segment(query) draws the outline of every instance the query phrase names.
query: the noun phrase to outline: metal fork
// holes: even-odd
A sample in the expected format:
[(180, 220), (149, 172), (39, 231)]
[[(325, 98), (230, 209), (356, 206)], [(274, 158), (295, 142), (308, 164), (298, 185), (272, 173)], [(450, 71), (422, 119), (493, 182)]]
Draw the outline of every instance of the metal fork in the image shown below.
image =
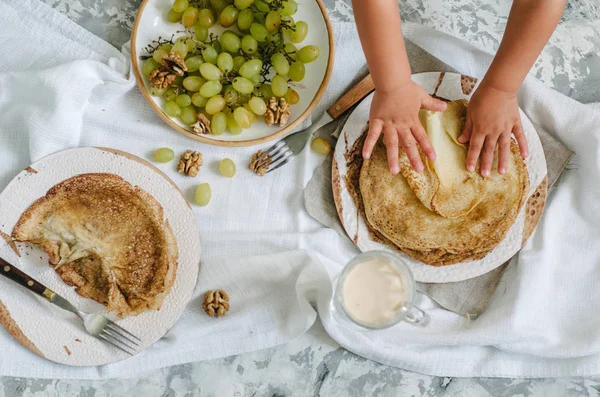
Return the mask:
[(89, 334), (131, 355), (138, 353), (139, 344), (142, 341), (136, 336), (102, 315), (85, 313), (74, 307), (70, 302), (9, 263), (0, 257), (0, 274), (8, 278), (44, 298), (59, 307), (75, 314), (83, 321), (84, 327)]

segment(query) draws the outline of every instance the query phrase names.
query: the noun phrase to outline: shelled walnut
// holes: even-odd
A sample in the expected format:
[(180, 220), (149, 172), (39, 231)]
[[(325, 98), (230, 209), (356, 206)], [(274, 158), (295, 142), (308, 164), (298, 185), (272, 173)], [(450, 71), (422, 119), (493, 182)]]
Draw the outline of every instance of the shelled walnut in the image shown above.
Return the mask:
[(149, 80), (152, 87), (159, 89), (165, 89), (169, 87), (174, 81), (177, 76), (169, 71), (162, 68), (157, 68), (152, 71), (149, 76)]
[(203, 114), (199, 112), (196, 117), (198, 121), (195, 123), (191, 125), (192, 130), (195, 134), (199, 135), (204, 134), (210, 134), (211, 132), (210, 126), (210, 122), (207, 117)]
[(283, 127), (287, 124), (290, 114), (291, 110), (290, 106), (284, 98), (280, 98), (278, 102), (277, 98), (271, 97), (268, 103), (267, 110), (264, 116), (265, 122), (268, 125), (278, 124)]
[(230, 309), (229, 298), (228, 294), (223, 290), (210, 290), (206, 292), (204, 297), (202, 307), (207, 314), (212, 317), (220, 317), (224, 315)]
[(178, 76), (184, 76), (184, 72), (187, 72), (187, 67), (184, 61), (181, 56), (173, 52), (164, 55), (161, 61), (161, 65), (163, 69), (170, 71)]
[(271, 155), (267, 154), (263, 156), (264, 152), (263, 150), (259, 150), (258, 152), (253, 155), (251, 161), (249, 165), (249, 169), (255, 172), (258, 176), (263, 176), (269, 171), (271, 163), (273, 162)]
[(177, 168), (177, 171), (187, 176), (194, 177), (198, 175), (200, 168), (203, 164), (202, 153), (190, 150), (185, 151), (180, 158)]

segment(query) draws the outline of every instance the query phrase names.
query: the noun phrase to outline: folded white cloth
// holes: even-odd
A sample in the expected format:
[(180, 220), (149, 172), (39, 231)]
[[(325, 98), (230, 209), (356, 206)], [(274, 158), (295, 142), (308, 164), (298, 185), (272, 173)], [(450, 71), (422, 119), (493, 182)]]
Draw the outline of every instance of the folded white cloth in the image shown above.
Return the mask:
[[(456, 376), (545, 376), (591, 375), (600, 373), (600, 335), (595, 314), (600, 308), (600, 264), (598, 194), (600, 116), (593, 110), (556, 93), (530, 78), (519, 94), (521, 105), (532, 119), (577, 151), (577, 169), (568, 172), (547, 204), (547, 211), (538, 229), (509, 272), (487, 312), (470, 324), (462, 317), (435, 307), (426, 297), (423, 304), (433, 318), (427, 330), (401, 325), (381, 332), (357, 333), (345, 329), (333, 321), (327, 308), (332, 289), (330, 280), (357, 251), (347, 240), (313, 220), (303, 208), (302, 190), (321, 158), (308, 151), (279, 171), (259, 179), (244, 167), (255, 148), (232, 149), (200, 145), (169, 129), (150, 109), (136, 87), (128, 67), (127, 56), (36, 0), (10, 0), (0, 3), (0, 25), (3, 31), (0, 48), (5, 55), (0, 61), (0, 188), (31, 162), (60, 149), (77, 146), (111, 146), (146, 158), (155, 148), (168, 145), (180, 153), (189, 147), (201, 150), (208, 164), (194, 181), (175, 174), (173, 164), (160, 166), (187, 194), (199, 181), (212, 183), (213, 201), (207, 208), (194, 208), (202, 242), (202, 265), (195, 294), (183, 316), (167, 336), (149, 350), (122, 363), (94, 368), (72, 368), (53, 364), (27, 351), (0, 329), (0, 375), (55, 378), (93, 378), (127, 376), (163, 366), (236, 354), (284, 343), (306, 331), (317, 317), (309, 302), (316, 303), (325, 326), (334, 339), (357, 354), (385, 363), (430, 374)], [(413, 25), (405, 27), (408, 37), (462, 73), (481, 77), (491, 57), (456, 39)], [(339, 95), (364, 63), (353, 23), (336, 23), (334, 28), (338, 45), (333, 79), (319, 111)], [(218, 322), (202, 314), (199, 299), (206, 288), (224, 287), (232, 297), (232, 311)], [(238, 174), (231, 180), (217, 176), (210, 164), (228, 156), (238, 164)]]

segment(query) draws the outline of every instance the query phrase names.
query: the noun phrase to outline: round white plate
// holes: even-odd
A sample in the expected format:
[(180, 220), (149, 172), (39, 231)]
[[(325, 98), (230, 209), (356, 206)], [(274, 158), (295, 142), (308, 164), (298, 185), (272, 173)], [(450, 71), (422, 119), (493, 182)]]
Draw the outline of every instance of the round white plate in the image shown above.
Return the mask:
[[(377, 250), (396, 251), (386, 245), (373, 241), (370, 236), (364, 219), (358, 215), (357, 207), (346, 186), (345, 177), (347, 170), (345, 155), (346, 151), (351, 149), (355, 142), (361, 135), (369, 119), (369, 112), (373, 93), (360, 103), (346, 122), (336, 146), (334, 155), (340, 176), (341, 206), (341, 220), (347, 233), (362, 252)], [(514, 223), (501, 243), (483, 259), (439, 267), (427, 265), (405, 254), (400, 253), (412, 270), (417, 281), (438, 283), (462, 281), (484, 274), (503, 264), (520, 250), (522, 241), (525, 218), (525, 206), (524, 204)], [(468, 77), (453, 73), (430, 72), (412, 75), (412, 79), (430, 93), (449, 100), (469, 99), (474, 90), (473, 84), (469, 84)], [(525, 114), (521, 111), (521, 119), (528, 142), (530, 155), (525, 161), (529, 175), (530, 187), (526, 197), (530, 197), (547, 174), (545, 156), (538, 136), (532, 124)]]
[[(165, 101), (162, 97), (156, 97), (149, 94), (150, 87), (147, 78), (140, 73), (142, 61), (139, 56), (145, 54), (144, 48), (159, 37), (170, 38), (174, 33), (177, 38), (183, 33), (175, 33), (184, 29), (183, 25), (170, 23), (166, 17), (173, 4), (173, 0), (145, 0), (141, 5), (137, 15), (132, 34), (131, 47), (132, 60), (137, 81), (145, 97), (158, 115), (170, 125), (182, 133), (192, 138), (219, 145), (238, 146), (247, 146), (262, 143), (276, 138), (290, 132), (306, 118), (322, 96), (328, 83), (333, 64), (333, 33), (327, 12), (321, 0), (298, 0), (298, 11), (293, 17), (295, 21), (306, 21), (309, 26), (309, 31), (305, 40), (299, 44), (295, 44), (299, 49), (306, 45), (317, 45), (321, 50), (319, 58), (315, 61), (306, 65), (306, 76), (299, 84), (297, 90), (300, 95), (300, 102), (292, 106), (289, 122), (283, 129), (277, 126), (267, 126), (263, 121), (254, 123), (251, 128), (244, 130), (240, 135), (234, 135), (227, 132), (218, 136), (210, 134), (198, 136), (189, 132), (189, 127), (176, 118), (169, 117), (162, 109)], [(211, 32), (219, 34), (226, 29), (216, 26), (211, 28)]]
[[(38, 173), (26, 170), (17, 175), (0, 195), (0, 230), (9, 235), (21, 215), (34, 201), (43, 196), (53, 186), (75, 175), (87, 173), (114, 173), (151, 194), (160, 204), (177, 240), (179, 253), (176, 279), (160, 310), (149, 311), (136, 316), (120, 319), (109, 316), (124, 328), (141, 338), (140, 351), (146, 349), (163, 336), (176, 322), (185, 308), (195, 287), (200, 264), (200, 245), (195, 216), (182, 194), (165, 175), (143, 160), (130, 155), (94, 148), (78, 148), (58, 152), (42, 159), (29, 167)], [(4, 305), (8, 313), (0, 313), (0, 318), (9, 316), (24, 335), (28, 347), (52, 361), (72, 366), (92, 366), (108, 364), (128, 358), (127, 354), (87, 334), (80, 320), (73, 315), (51, 304), (4, 277), (0, 277), (0, 303)], [(25, 244), (17, 243), (21, 255), (20, 259), (7, 244), (0, 240), (0, 257), (2, 257), (65, 298), (81, 310), (93, 313), (106, 314), (105, 306), (77, 295), (73, 288), (64, 283), (54, 270), (49, 266), (47, 255), (40, 248)]]

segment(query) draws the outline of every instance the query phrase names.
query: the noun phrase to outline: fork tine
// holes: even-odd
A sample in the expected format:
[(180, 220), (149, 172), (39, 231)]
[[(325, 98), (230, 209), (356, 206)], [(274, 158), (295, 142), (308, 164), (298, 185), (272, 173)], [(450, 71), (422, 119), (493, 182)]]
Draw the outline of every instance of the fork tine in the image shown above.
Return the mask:
[(285, 157), (286, 158), (292, 155), (293, 153), (290, 148), (286, 148), (284, 151), (280, 152), (278, 152), (277, 156), (275, 156), (273, 157), (270, 165), (272, 166), (273, 165), (278, 161)]
[(105, 329), (103, 330), (105, 331), (113, 336), (113, 337), (122, 339), (130, 344), (134, 345), (135, 347), (132, 346), (132, 348), (139, 347), (139, 343), (131, 339), (126, 335), (120, 333), (116, 330), (112, 328), (111, 328), (107, 325)]
[(98, 337), (107, 343), (111, 345), (132, 356), (134, 355), (134, 354), (127, 350), (126, 350), (106, 337), (104, 334), (99, 334)]
[(268, 158), (269, 154), (275, 150), (276, 151), (282, 147), (285, 146), (285, 141), (281, 140), (276, 143), (263, 152), (257, 159), (257, 164), (261, 164), (262, 162)]
[[(284, 141), (283, 145), (280, 145), (274, 152), (269, 154), (265, 156), (264, 157), (262, 161), (258, 162), (257, 169), (263, 166), (268, 163), (266, 162), (272, 163), (278, 159), (277, 156), (281, 155), (281, 154), (286, 151), (290, 149), (289, 148)], [(263, 156), (262, 154), (260, 158), (262, 158)]]
[(285, 153), (273, 162), (267, 172), (268, 173), (275, 170), (288, 163), (292, 157), (293, 156), (293, 152), (291, 150)]
[(130, 332), (123, 328), (119, 326), (119, 325), (108, 319), (107, 318), (108, 322), (107, 323), (113, 328), (114, 328), (119, 332), (122, 334), (126, 334), (140, 342), (142, 340)]
[(121, 347), (127, 348), (128, 349), (134, 352), (138, 351), (134, 348), (136, 347), (131, 346), (125, 342), (117, 336), (109, 332), (105, 329), (101, 331), (101, 335), (103, 335), (119, 343)]
[(279, 163), (274, 167), (270, 168), (266, 173), (268, 173), (277, 169), (286, 164), (290, 161), (291, 157), (292, 156), (289, 156), (284, 159), (284, 160)]

